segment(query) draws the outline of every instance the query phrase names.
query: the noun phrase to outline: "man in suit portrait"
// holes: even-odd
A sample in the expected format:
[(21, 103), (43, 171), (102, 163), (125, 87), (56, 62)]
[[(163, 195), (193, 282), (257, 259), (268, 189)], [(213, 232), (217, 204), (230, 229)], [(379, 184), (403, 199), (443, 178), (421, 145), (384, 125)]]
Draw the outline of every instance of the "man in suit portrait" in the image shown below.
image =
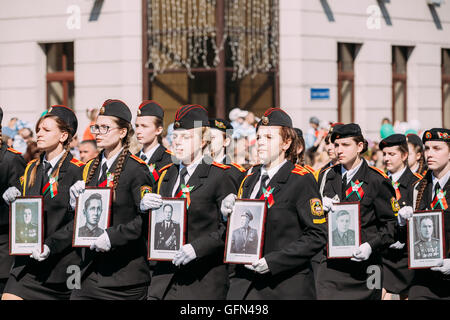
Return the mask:
[(80, 237), (98, 237), (105, 231), (98, 226), (102, 213), (102, 199), (100, 193), (94, 193), (88, 197), (84, 204), (83, 214), (84, 214), (86, 220), (86, 224), (79, 228), (78, 235)]
[(257, 230), (248, 226), (253, 219), (253, 215), (249, 209), (245, 209), (241, 214), (241, 226), (233, 231), (232, 235), (232, 239), (230, 253), (251, 254), (257, 254), (258, 236)]
[(16, 235), (16, 243), (38, 243), (38, 226), (32, 222), (32, 210), (29, 208), (25, 208), (23, 212), (23, 222), (17, 224)]
[(349, 212), (345, 210), (337, 211), (336, 218), (336, 228), (332, 232), (332, 246), (351, 246), (355, 245), (355, 231), (350, 229), (349, 230), (350, 222), (350, 216)]
[(173, 211), (173, 207), (169, 204), (165, 204), (163, 207), (164, 220), (155, 224), (155, 235), (154, 242), (156, 250), (178, 250), (180, 246), (180, 224), (172, 220)]
[(414, 245), (415, 259), (434, 259), (440, 257), (440, 251), (439, 240), (433, 237), (432, 237), (434, 229), (434, 225), (433, 220), (429, 217), (423, 217), (420, 221), (420, 240), (416, 241)]

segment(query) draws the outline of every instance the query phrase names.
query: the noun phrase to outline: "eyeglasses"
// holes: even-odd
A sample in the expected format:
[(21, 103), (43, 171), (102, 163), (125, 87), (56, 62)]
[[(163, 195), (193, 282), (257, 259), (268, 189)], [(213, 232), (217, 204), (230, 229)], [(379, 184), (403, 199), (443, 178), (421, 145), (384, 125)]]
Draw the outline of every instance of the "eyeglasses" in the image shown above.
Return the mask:
[(97, 125), (91, 125), (90, 128), (90, 132), (94, 134), (98, 134), (98, 133), (102, 134), (106, 134), (110, 132), (110, 130), (117, 129), (119, 128), (117, 127), (111, 128), (111, 127), (104, 125), (99, 126)]

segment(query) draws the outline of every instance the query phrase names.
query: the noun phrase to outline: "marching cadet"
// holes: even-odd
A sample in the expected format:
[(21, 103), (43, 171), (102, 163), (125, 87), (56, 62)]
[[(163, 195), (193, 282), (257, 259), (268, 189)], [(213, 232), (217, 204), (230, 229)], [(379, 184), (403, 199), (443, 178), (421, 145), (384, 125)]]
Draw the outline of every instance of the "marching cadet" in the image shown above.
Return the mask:
[[(448, 204), (450, 200), (450, 129), (434, 128), (424, 132), (422, 139), (425, 147), (425, 157), (427, 165), (429, 169), (424, 178), (419, 181), (415, 186), (413, 196), (413, 202), (415, 210), (443, 210), (445, 233), (445, 252), (443, 261), (440, 262), (438, 266), (428, 269), (416, 269), (413, 282), (409, 291), (409, 300), (424, 299), (450, 299), (450, 210)], [(433, 256), (432, 229), (434, 227), (431, 220), (426, 219), (421, 221), (421, 228), (429, 230), (423, 230), (422, 238), (431, 240), (429, 244), (421, 243), (417, 243), (416, 255), (420, 255), (424, 254)], [(413, 215), (413, 208), (409, 207), (408, 211), (405, 210), (399, 214), (402, 219), (410, 219)]]
[(17, 182), (17, 187), (10, 187), (4, 195), (8, 202), (12, 202), (19, 196), (43, 196), (44, 248), (42, 252), (40, 246), (36, 246), (30, 256), (16, 256), (2, 299), (7, 300), (42, 300), (69, 299), (71, 291), (66, 285), (68, 265), (79, 265), (79, 260), (72, 247), (72, 233), (74, 212), (69, 206), (69, 187), (82, 177), (82, 162), (72, 157), (70, 150), (70, 143), (77, 130), (77, 119), (74, 113), (70, 108), (60, 105), (54, 105), (38, 121), (36, 125), (37, 146), (42, 152), (39, 158), (31, 161), (26, 167), (22, 180), (22, 186)]
[[(417, 174), (413, 174), (408, 166), (408, 146), (406, 138), (403, 134), (394, 134), (382, 140), (379, 144), (379, 148), (383, 153), (383, 158), (390, 179), (395, 190), (395, 195), (400, 208), (399, 213), (409, 209), (403, 207), (412, 207), (413, 198), (413, 185), (422, 177)], [(399, 218), (396, 230), (395, 243), (391, 245), (383, 254), (383, 271), (384, 275), (383, 282), (383, 289), (382, 300), (392, 300), (392, 294), (399, 294), (401, 300), (405, 300), (414, 275), (414, 271), (408, 268), (408, 255), (406, 243), (407, 239), (406, 230), (406, 223)]]
[(230, 146), (233, 127), (227, 120), (215, 118), (216, 119), (209, 119), (210, 133), (211, 141), (209, 145), (209, 149), (212, 159), (218, 163), (224, 164), (231, 167), (226, 171), (229, 175), (235, 185), (236, 189), (238, 189), (241, 182), (246, 174), (246, 169), (240, 165), (234, 162), (232, 162), (230, 157), (226, 153), (226, 148)]
[[(302, 166), (294, 164), (297, 157), (298, 143), (297, 134), (292, 127), (292, 121), (289, 115), (279, 108), (270, 108), (264, 114), (257, 127), (257, 151), (262, 164), (253, 167), (253, 172), (244, 179), (238, 193), (238, 198), (249, 199), (265, 199), (267, 203), (267, 210), (262, 257), (251, 265), (236, 265), (235, 275), (231, 276), (228, 299), (249, 300), (274, 299), (315, 299), (315, 292), (313, 274), (311, 270), (311, 258), (323, 248), (326, 242), (326, 227), (320, 195), (314, 176)], [(224, 215), (233, 214), (234, 199), (226, 197), (221, 211)]]
[(179, 108), (175, 116), (173, 137), (173, 151), (177, 159), (176, 164), (170, 164), (161, 170), (161, 176), (158, 182), (157, 194), (151, 193), (144, 196), (142, 202), (146, 209), (158, 209), (162, 204), (161, 196), (168, 197), (186, 198), (187, 206), (187, 219), (186, 244), (181, 246), (172, 262), (158, 261), (152, 276), (152, 281), (149, 292), (149, 299), (162, 299), (166, 300), (183, 299), (201, 300), (208, 299), (225, 299), (229, 284), (227, 268), (223, 262), (224, 254), (224, 239), (226, 227), (220, 211), (222, 200), (231, 193), (236, 193), (236, 189), (228, 174), (229, 166), (217, 163), (206, 157), (204, 153), (210, 140), (208, 116), (205, 108), (198, 105), (186, 105)]
[(412, 172), (419, 175), (424, 176), (427, 170), (427, 167), (424, 155), (424, 148), (423, 143), (420, 137), (415, 134), (408, 134), (407, 137), (409, 154), (408, 161), (408, 165)]
[(144, 222), (142, 216), (144, 210), (140, 205), (141, 199), (145, 193), (150, 192), (152, 183), (146, 163), (129, 151), (132, 115), (127, 105), (123, 101), (110, 99), (105, 101), (101, 108), (95, 124), (91, 126), (91, 132), (95, 136), (98, 147), (104, 149), (98, 156), (87, 163), (83, 172), (83, 180), (78, 182), (71, 187), (71, 202), (74, 203), (77, 197), (83, 192), (86, 186), (108, 187), (112, 189), (113, 199), (110, 211), (110, 226), (96, 240), (89, 248), (83, 248), (77, 252), (82, 256), (81, 269), (82, 273), (81, 288), (74, 289), (71, 296), (72, 300), (96, 299), (115, 300), (141, 300), (146, 298), (148, 286), (150, 282), (150, 274), (146, 256), (146, 239), (142, 231)]
[(325, 211), (334, 211), (333, 202), (359, 202), (360, 210), (360, 224), (361, 244), (354, 249), (351, 259), (327, 259), (326, 250), (318, 268), (317, 281), (317, 294), (319, 299), (381, 299), (381, 288), (368, 289), (367, 280), (370, 273), (369, 267), (378, 266), (378, 275), (381, 275), (381, 251), (393, 243), (396, 221), (395, 215), (398, 210), (398, 205), (392, 185), (387, 176), (380, 170), (374, 167), (370, 167), (362, 156), (367, 149), (367, 143), (358, 124), (350, 123), (335, 128), (331, 136), (331, 140), (335, 145), (339, 163), (326, 171), (320, 185), (320, 189), (323, 199)]
[[(16, 185), (23, 173), (25, 168), (25, 161), (19, 152), (2, 143), (1, 126), (3, 115), (3, 111), (0, 107), (0, 194), (3, 195), (8, 188)], [(9, 209), (7, 200), (0, 197), (0, 295), (1, 295), (9, 276), (10, 269), (13, 263), (13, 256), (9, 256)]]
[(338, 126), (342, 125), (344, 123), (333, 123), (331, 125), (328, 133), (324, 140), (325, 144), (325, 149), (330, 160), (329, 163), (324, 166), (319, 170), (317, 170), (316, 174), (316, 178), (319, 184), (322, 180), (324, 172), (329, 168), (337, 164), (338, 162), (337, 156), (335, 150), (334, 143), (331, 142), (331, 135), (334, 129)]
[(162, 144), (163, 122), (164, 116), (164, 112), (159, 104), (152, 100), (146, 100), (142, 102), (137, 111), (136, 124), (136, 130), (135, 131), (137, 139), (143, 146), (142, 150), (135, 154), (148, 164), (152, 180), (156, 183), (159, 178), (158, 170), (172, 162), (172, 152), (165, 148)]

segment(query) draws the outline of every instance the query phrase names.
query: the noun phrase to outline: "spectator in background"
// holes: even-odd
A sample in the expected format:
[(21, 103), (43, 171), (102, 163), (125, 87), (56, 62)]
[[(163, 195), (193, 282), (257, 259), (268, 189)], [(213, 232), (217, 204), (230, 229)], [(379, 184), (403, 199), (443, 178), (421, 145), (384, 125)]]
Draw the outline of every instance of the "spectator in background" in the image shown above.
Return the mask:
[(380, 130), (380, 135), (381, 139), (384, 139), (391, 135), (395, 133), (395, 132), (390, 120), (387, 118), (383, 118)]
[(13, 148), (22, 153), (22, 154), (26, 153), (28, 142), (32, 140), (33, 138), (33, 132), (30, 128), (28, 123), (18, 120), (17, 123), (18, 134), (14, 137)]
[(81, 142), (79, 146), (80, 160), (85, 163), (94, 158), (98, 155), (97, 145), (95, 140), (86, 140)]
[(27, 163), (31, 161), (31, 160), (38, 159), (40, 155), (40, 152), (37, 146), (37, 142), (33, 141), (30, 141), (27, 146), (27, 149), (25, 155), (24, 153), (24, 158)]
[(88, 108), (90, 109), (86, 109), (86, 114), (89, 120), (90, 120), (90, 124), (88, 126), (85, 130), (83, 136), (83, 141), (94, 140), (96, 139), (90, 131), (90, 127), (91, 125), (95, 125), (95, 122), (98, 115), (98, 109), (96, 108)]
[(306, 150), (307, 150), (313, 147), (318, 137), (318, 129), (320, 122), (318, 118), (314, 116), (310, 118), (309, 123), (310, 127), (307, 132), (305, 136), (305, 146)]
[(165, 137), (163, 139), (163, 146), (170, 150), (172, 149), (172, 134), (174, 130), (174, 124), (173, 122), (169, 124), (167, 128), (167, 133)]
[(8, 124), (8, 126), (3, 127), (2, 130), (3, 135), (6, 135), (12, 138), (16, 136), (18, 132), (16, 128), (16, 123), (18, 120), (18, 118), (14, 117), (12, 118), (11, 118)]
[(79, 159), (80, 159), (80, 152), (78, 146), (78, 135), (76, 134), (73, 138), (70, 144), (70, 152), (74, 158)]
[(6, 144), (7, 146), (11, 148), (13, 144), (13, 139), (7, 135), (3, 134), (2, 135), (2, 143)]

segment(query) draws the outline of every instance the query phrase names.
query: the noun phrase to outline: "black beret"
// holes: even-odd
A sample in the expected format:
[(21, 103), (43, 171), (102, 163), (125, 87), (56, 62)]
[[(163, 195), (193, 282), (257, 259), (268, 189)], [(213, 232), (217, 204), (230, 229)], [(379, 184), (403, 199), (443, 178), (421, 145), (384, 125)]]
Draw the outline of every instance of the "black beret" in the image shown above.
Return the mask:
[(333, 142), (333, 144), (336, 139), (339, 139), (351, 137), (362, 136), (362, 134), (361, 129), (359, 125), (354, 123), (348, 123), (350, 124), (345, 124), (337, 126), (335, 126), (331, 135), (331, 142)]
[(198, 105), (184, 105), (178, 109), (175, 115), (174, 129), (184, 128), (182, 129), (191, 129), (195, 127), (200, 123), (202, 127), (209, 127), (209, 123), (208, 114), (207, 110), (202, 106)]
[(332, 123), (329, 129), (329, 134), (331, 134), (335, 129), (336, 128), (340, 126), (344, 125), (344, 123), (338, 122), (334, 123)]
[(114, 116), (130, 123), (132, 118), (131, 112), (127, 105), (123, 102), (119, 100), (113, 99), (109, 99), (105, 101), (100, 109), (99, 115), (110, 116)]
[(406, 138), (407, 137), (402, 134), (393, 134), (383, 139), (379, 144), (379, 149), (382, 150), (386, 147), (390, 147), (395, 146), (402, 145), (407, 143)]
[(75, 114), (72, 109), (63, 105), (52, 105), (47, 111), (44, 115), (50, 115), (55, 116), (62, 120), (63, 121), (72, 129), (71, 131), (72, 135), (75, 135), (77, 131), (78, 122)]
[(1, 107), (0, 108), (0, 126), (1, 126), (3, 115), (3, 111)]
[(152, 100), (144, 100), (139, 107), (137, 111), (137, 116), (154, 116), (162, 120), (163, 120), (164, 116), (164, 112), (161, 106), (156, 102)]
[(449, 129), (439, 128), (434, 128), (424, 132), (422, 139), (424, 143), (428, 141), (439, 141), (450, 142), (450, 131)]
[(209, 126), (212, 128), (220, 130), (226, 133), (228, 129), (229, 130), (233, 130), (233, 127), (230, 122), (224, 119), (216, 118), (211, 118), (213, 119), (209, 119)]
[(421, 146), (419, 147), (423, 148), (423, 143), (421, 138), (418, 135), (411, 133), (406, 136), (408, 143), (410, 143), (416, 146)]
[(286, 112), (279, 108), (269, 108), (264, 114), (259, 122), (257, 126), (258, 127), (262, 125), (267, 126), (280, 126), (292, 128), (292, 121), (290, 117)]
[(298, 137), (299, 138), (303, 138), (303, 134), (302, 130), (298, 128), (294, 128), (295, 131)]
[(249, 210), (245, 210), (241, 215), (242, 216), (247, 216), (249, 220), (249, 221), (253, 220), (253, 216), (251, 212)]

